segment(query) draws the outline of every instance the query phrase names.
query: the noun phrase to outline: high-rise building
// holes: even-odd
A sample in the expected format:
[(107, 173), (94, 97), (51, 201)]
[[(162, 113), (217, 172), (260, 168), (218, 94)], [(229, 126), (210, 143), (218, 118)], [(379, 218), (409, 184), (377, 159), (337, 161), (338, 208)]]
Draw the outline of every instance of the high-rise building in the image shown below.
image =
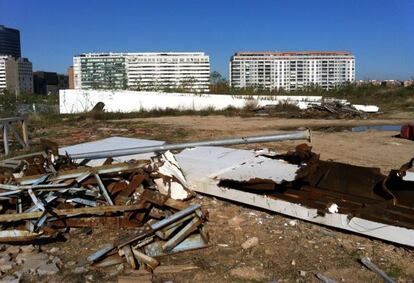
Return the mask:
[(18, 79), (17, 64), (14, 58), (10, 56), (8, 56), (0, 55), (0, 93), (2, 93), (4, 89), (11, 90), (16, 90), (18, 87)]
[(27, 94), (33, 93), (33, 82), (32, 63), (26, 58), (20, 58), (16, 59), (11, 56), (0, 56), (0, 93), (5, 89), (17, 95), (24, 93)]
[(37, 71), (33, 73), (34, 83), (34, 93), (43, 95), (58, 94), (59, 90), (68, 88), (68, 76), (54, 72)]
[(346, 82), (351, 82), (355, 81), (355, 58), (350, 52), (331, 52), (313, 51), (311, 52), (237, 52), (231, 57), (229, 65), (229, 78), (231, 86), (239, 88), (250, 87), (254, 87), (268, 89), (275, 89), (296, 90), (313, 85), (317, 85), (327, 90), (331, 89)]
[(11, 28), (6, 27), (2, 25), (0, 25), (0, 55), (9, 55), (15, 57), (13, 58), (17, 58), (21, 57), (20, 37), (20, 33), (19, 30)]
[(19, 93), (32, 94), (33, 92), (33, 70), (32, 63), (26, 58), (19, 58), (15, 61), (17, 61), (18, 72), (19, 86)]
[(125, 89), (127, 85), (126, 78), (125, 55), (117, 53), (95, 53), (93, 54), (84, 54), (74, 57), (74, 68), (75, 88), (90, 89)]
[(200, 52), (169, 52), (167, 53), (96, 53), (84, 54), (74, 57), (73, 61), (74, 83), (74, 88), (91, 89), (114, 89), (159, 90), (181, 88), (199, 92), (208, 92), (210, 71), (209, 58), (210, 57)]

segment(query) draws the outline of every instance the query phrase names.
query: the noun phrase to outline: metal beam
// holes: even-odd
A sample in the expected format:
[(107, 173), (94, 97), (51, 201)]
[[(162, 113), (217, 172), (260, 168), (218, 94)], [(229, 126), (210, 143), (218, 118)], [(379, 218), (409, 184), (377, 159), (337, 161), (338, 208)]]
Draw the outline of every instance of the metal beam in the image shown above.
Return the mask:
[(175, 144), (166, 144), (157, 146), (135, 147), (123, 149), (119, 149), (93, 152), (76, 154), (72, 154), (69, 156), (73, 159), (100, 159), (109, 157), (124, 156), (154, 152), (163, 152), (169, 150), (178, 150), (201, 146), (219, 146), (243, 144), (261, 143), (290, 140), (310, 140), (311, 138), (310, 130), (308, 128), (307, 130), (288, 133), (268, 135), (252, 136), (235, 138), (216, 140), (205, 141)]

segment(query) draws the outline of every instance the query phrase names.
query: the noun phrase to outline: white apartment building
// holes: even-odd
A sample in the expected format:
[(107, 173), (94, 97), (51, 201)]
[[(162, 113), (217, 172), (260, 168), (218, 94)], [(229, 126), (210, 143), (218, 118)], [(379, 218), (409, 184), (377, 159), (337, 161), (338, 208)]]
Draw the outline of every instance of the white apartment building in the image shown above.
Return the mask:
[(305, 52), (237, 52), (231, 58), (229, 64), (229, 79), (231, 86), (239, 88), (248, 87), (257, 87), (267, 89), (274, 89), (297, 90), (307, 86), (316, 85), (328, 90), (346, 82), (355, 82), (355, 58), (350, 52), (335, 52), (307, 51)]
[(94, 53), (82, 54), (73, 58), (74, 82), (75, 89), (97, 89), (101, 88), (106, 89), (117, 88), (141, 90), (159, 90), (179, 88), (183, 88), (199, 92), (208, 92), (209, 88), (210, 72), (209, 56), (201, 52), (178, 52), (156, 53)]
[(7, 88), (6, 71), (7, 56), (0, 56), (0, 91)]
[(21, 93), (33, 93), (33, 80), (32, 63), (28, 59), (24, 58), (20, 58), (16, 59), (10, 56), (0, 56), (0, 92), (5, 89), (18, 95)]

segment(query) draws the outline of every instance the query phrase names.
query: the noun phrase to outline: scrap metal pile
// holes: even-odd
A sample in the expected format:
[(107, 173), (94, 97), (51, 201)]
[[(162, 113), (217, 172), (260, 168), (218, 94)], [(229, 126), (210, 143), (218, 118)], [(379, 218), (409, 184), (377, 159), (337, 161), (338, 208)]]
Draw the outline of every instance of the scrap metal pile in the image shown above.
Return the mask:
[(393, 170), (387, 175), (382, 174), (379, 168), (365, 167), (330, 161), (319, 160), (319, 155), (312, 152), (311, 147), (306, 144), (300, 144), (296, 149), (285, 154), (268, 155), (265, 157), (277, 160), (281, 160), (298, 166), (294, 179), (289, 181), (277, 182), (267, 179), (233, 179), (221, 176), (219, 186), (261, 194), (271, 199), (280, 200), (301, 205), (308, 208), (316, 209), (318, 215), (322, 216), (335, 213), (347, 215), (350, 219), (356, 217), (371, 221), (410, 229), (414, 229), (414, 181), (413, 174), (409, 171), (413, 166), (413, 158), (399, 169)]
[(333, 101), (334, 102), (326, 102), (319, 104), (321, 105), (316, 104), (312, 104), (309, 108), (305, 110), (305, 115), (312, 116), (322, 117), (326, 117), (338, 119), (355, 118), (365, 118), (368, 114), (355, 108), (352, 104), (345, 104)]
[[(187, 189), (185, 179), (181, 172), (175, 168), (173, 156), (166, 154), (156, 156), (150, 160), (133, 160), (112, 164), (112, 158), (108, 158), (103, 165), (96, 167), (88, 167), (82, 163), (76, 164), (69, 156), (58, 155), (52, 149), (46, 152), (8, 160), (0, 163), (0, 243), (34, 243), (53, 238), (68, 228), (106, 226), (127, 228), (117, 241), (103, 252), (90, 256), (89, 260), (96, 265), (108, 265), (120, 263), (125, 259), (135, 269), (141, 265), (153, 270), (160, 263), (153, 257), (207, 246), (208, 238), (203, 229), (203, 224), (206, 220), (206, 214), (199, 205), (191, 205), (188, 201), (194, 194)], [(107, 253), (109, 258), (99, 263)]]
[[(93, 227), (105, 225), (124, 229), (116, 241), (105, 244), (87, 258), (94, 267), (102, 267), (127, 262), (131, 267), (153, 270), (159, 265), (158, 257), (177, 252), (208, 247), (208, 237), (203, 228), (207, 215), (198, 204), (190, 204), (189, 200), (198, 192), (273, 211), (293, 217), (413, 247), (414, 243), (414, 174), (412, 170), (414, 159), (397, 170), (393, 170), (387, 175), (382, 174), (378, 168), (364, 167), (329, 161), (320, 160), (307, 144), (298, 145), (295, 151), (282, 154), (267, 150), (258, 151), (219, 147), (225, 145), (290, 140), (310, 140), (310, 132), (306, 130), (290, 133), (176, 144), (129, 138), (114, 137), (59, 149), (53, 144), (45, 143), (47, 149), (43, 153), (20, 157), (0, 162), (0, 242), (32, 242), (47, 238), (52, 238), (69, 227)], [(169, 150), (176, 150), (176, 155), (172, 154)]]
[(318, 103), (308, 103), (305, 108), (301, 108), (296, 105), (292, 103), (279, 104), (273, 105), (267, 105), (261, 108), (255, 109), (255, 113), (260, 116), (274, 115), (275, 116), (282, 115), (287, 117), (304, 118), (314, 118), (316, 117), (320, 118), (341, 119), (364, 118), (368, 117), (372, 113), (364, 111), (358, 109), (353, 105), (349, 103), (345, 103), (342, 101), (329, 100)]

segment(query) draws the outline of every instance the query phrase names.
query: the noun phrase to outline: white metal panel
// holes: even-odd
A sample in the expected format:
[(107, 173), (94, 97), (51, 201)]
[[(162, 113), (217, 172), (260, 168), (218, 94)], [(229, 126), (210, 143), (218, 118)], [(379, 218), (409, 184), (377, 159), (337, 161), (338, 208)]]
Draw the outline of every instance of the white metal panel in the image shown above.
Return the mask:
[[(133, 138), (119, 137), (110, 137), (103, 139), (99, 140), (90, 142), (82, 143), (70, 146), (63, 147), (59, 149), (59, 154), (63, 155), (67, 153), (70, 154), (79, 154), (89, 152), (111, 150), (115, 148), (118, 149), (122, 149), (134, 147), (154, 146), (161, 145), (165, 143), (164, 141), (150, 140)], [(115, 157), (113, 161), (120, 162), (127, 161), (133, 159), (140, 160), (145, 159), (143, 160), (149, 159), (153, 156), (152, 152), (147, 154), (141, 154), (122, 157)], [(97, 159), (86, 163), (91, 166), (97, 166), (102, 164), (106, 159)], [(79, 162), (82, 160), (74, 160)]]

